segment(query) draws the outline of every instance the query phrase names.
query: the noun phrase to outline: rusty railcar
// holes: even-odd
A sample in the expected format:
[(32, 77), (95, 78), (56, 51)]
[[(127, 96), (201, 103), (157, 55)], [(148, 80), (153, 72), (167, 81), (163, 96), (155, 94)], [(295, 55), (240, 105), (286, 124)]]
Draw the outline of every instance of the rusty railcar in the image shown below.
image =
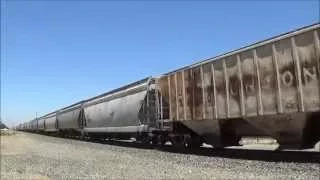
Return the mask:
[(319, 117), (320, 103), (319, 73), (320, 69), (320, 24), (314, 24), (237, 50), (188, 66), (161, 76), (157, 82), (164, 102), (169, 112), (166, 118), (174, 123), (181, 123), (199, 135), (204, 137), (205, 141), (216, 146), (224, 146), (237, 143), (240, 136), (270, 136), (278, 140), (281, 145), (290, 145), (299, 146), (312, 144), (320, 139), (320, 121)]

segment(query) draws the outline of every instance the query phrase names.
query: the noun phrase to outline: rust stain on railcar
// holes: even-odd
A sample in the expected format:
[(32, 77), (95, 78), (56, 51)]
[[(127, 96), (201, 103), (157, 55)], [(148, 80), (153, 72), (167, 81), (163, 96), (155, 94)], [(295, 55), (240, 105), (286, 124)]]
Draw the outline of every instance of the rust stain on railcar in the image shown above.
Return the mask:
[(186, 102), (185, 106), (186, 113), (185, 111), (186, 119), (187, 120), (192, 120), (194, 116), (194, 107), (193, 109), (194, 101), (194, 95), (193, 80), (193, 76), (192, 69), (186, 69), (184, 72), (185, 91), (185, 96)]
[(284, 112), (297, 112), (298, 110), (298, 95), (296, 77), (297, 77), (294, 66), (294, 62), (292, 54), (292, 49), (290, 39), (285, 39), (276, 43), (275, 42), (276, 51), (276, 55), (278, 62), (279, 66), (280, 80), (280, 88), (282, 96), (280, 98), (282, 103), (282, 107)]
[(177, 110), (176, 97), (177, 99), (176, 90), (176, 83), (175, 74), (173, 74), (168, 76), (170, 96), (169, 95), (170, 99), (169, 101), (170, 105), (170, 119), (173, 120), (177, 120)]
[(169, 106), (170, 108), (169, 99), (169, 93), (168, 78), (167, 76), (163, 76), (158, 80), (159, 90), (162, 98), (163, 108), (162, 106), (163, 114), (163, 118), (165, 119), (170, 117), (170, 110)]
[(193, 87), (194, 105), (193, 103), (194, 109), (194, 115), (193, 119), (195, 120), (199, 120), (203, 119), (203, 102), (202, 89), (201, 72), (200, 67), (197, 67), (193, 69)]
[(212, 67), (211, 69), (212, 64), (210, 63), (206, 63), (208, 64), (203, 65), (203, 73), (204, 95), (204, 99), (205, 101), (203, 102), (205, 107), (204, 110), (205, 115), (206, 119), (213, 119), (214, 117), (214, 86), (213, 82)]
[(276, 83), (275, 66), (273, 60), (272, 52), (272, 48), (270, 44), (268, 45), (257, 48), (256, 53), (257, 51), (257, 56), (258, 66), (260, 74), (261, 88), (261, 96), (263, 110), (264, 114), (275, 114), (277, 111), (277, 100)]
[(250, 50), (240, 54), (240, 58), (241, 64), (243, 83), (244, 93), (244, 97), (245, 111), (247, 116), (252, 116), (257, 115), (258, 102), (257, 101), (257, 77), (255, 72), (255, 68), (253, 60), (253, 54), (252, 50)]
[(318, 70), (320, 60), (317, 56), (317, 50), (314, 39), (315, 39), (313, 31), (301, 34), (295, 37), (295, 40), (298, 57), (300, 63), (301, 69), (301, 73), (302, 87), (304, 102), (303, 106), (306, 111), (313, 111), (318, 109), (320, 105), (319, 84), (319, 68)]
[(230, 117), (237, 117), (241, 116), (241, 111), (240, 94), (240, 90), (241, 86), (240, 83), (241, 83), (239, 78), (238, 76), (237, 57), (236, 55), (226, 58), (226, 65), (227, 71), (226, 78), (228, 79), (227, 82), (228, 83), (229, 83), (228, 87), (229, 95), (229, 109)]
[(184, 96), (183, 98), (184, 93), (183, 90), (184, 92), (183, 82), (183, 78), (182, 74), (183, 75), (182, 71), (180, 71), (176, 73), (177, 91), (176, 90), (177, 94), (176, 102), (177, 106), (177, 119), (181, 120), (185, 120), (184, 117)]
[(226, 81), (223, 68), (222, 60), (217, 61), (213, 62), (214, 69), (215, 69), (214, 73), (216, 88), (216, 96), (217, 110), (217, 114), (218, 118), (225, 118), (227, 117), (226, 112), (226, 102)]

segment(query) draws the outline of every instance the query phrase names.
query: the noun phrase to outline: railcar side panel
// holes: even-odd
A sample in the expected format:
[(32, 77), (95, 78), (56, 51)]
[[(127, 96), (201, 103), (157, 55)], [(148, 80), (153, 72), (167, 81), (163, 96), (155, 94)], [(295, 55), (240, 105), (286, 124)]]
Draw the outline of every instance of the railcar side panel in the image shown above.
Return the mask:
[(176, 99), (177, 101), (176, 88), (176, 83), (177, 79), (176, 78), (176, 74), (174, 74), (169, 76), (168, 75), (169, 89), (170, 106), (170, 118), (171, 120), (175, 120), (179, 119), (177, 117), (177, 106)]
[(299, 86), (297, 82), (297, 75), (295, 69), (295, 63), (292, 55), (292, 51), (291, 40), (289, 39), (285, 39), (283, 40), (275, 43), (276, 51), (276, 61), (277, 61), (279, 65), (279, 69), (278, 69), (280, 77), (278, 78), (280, 78), (281, 104), (284, 113), (297, 112), (298, 110), (298, 91), (297, 87)]
[(257, 75), (255, 69), (256, 69), (253, 51), (251, 49), (240, 54), (241, 67), (243, 78), (244, 103), (245, 112), (246, 116), (256, 116), (258, 111), (257, 90)]
[(202, 71), (201, 67), (195, 67), (197, 68), (193, 68), (193, 87), (192, 85), (193, 91), (193, 99), (194, 105), (193, 103), (194, 115), (193, 120), (199, 120), (203, 119), (203, 112), (204, 108), (203, 101), (203, 92), (202, 85), (203, 87), (202, 80)]
[(227, 95), (230, 97), (226, 99), (226, 109), (227, 117), (237, 117), (241, 116), (241, 111), (240, 88), (239, 74), (239, 70), (237, 62), (237, 56), (233, 56), (226, 58), (225, 62), (226, 64), (226, 70), (225, 74), (226, 80), (226, 85), (227, 90), (226, 95)]
[(160, 111), (161, 111), (161, 119), (165, 119), (169, 118), (169, 113), (170, 115), (169, 108), (170, 110), (169, 97), (168, 79), (168, 77), (167, 76), (163, 76), (158, 79), (159, 91), (161, 95), (161, 99), (162, 107)]
[(205, 119), (213, 119), (216, 112), (216, 110), (215, 105), (216, 105), (214, 93), (215, 89), (214, 82), (213, 73), (213, 67), (212, 63), (208, 63), (204, 65), (203, 64), (202, 70), (203, 68), (203, 80), (204, 106), (204, 115)]
[(45, 117), (44, 122), (45, 120), (45, 131), (50, 131), (57, 130), (57, 124), (56, 117), (55, 115), (53, 116)]
[(58, 113), (57, 117), (59, 129), (77, 129), (81, 126), (79, 126), (79, 121), (80, 107), (79, 108), (71, 110), (66, 112), (62, 112)]
[(38, 129), (38, 123), (36, 119), (31, 121), (30, 120), (31, 130), (33, 130), (34, 131)]
[(302, 107), (304, 111), (313, 111), (318, 109), (320, 105), (319, 86), (319, 57), (316, 52), (318, 50), (316, 46), (315, 39), (316, 37), (314, 36), (315, 32), (309, 32), (296, 36), (294, 39), (295, 50), (297, 55), (297, 59), (300, 65), (302, 90), (301, 88), (302, 96)]
[(217, 61), (213, 63), (214, 69), (214, 73), (216, 89), (216, 93), (215, 96), (217, 105), (216, 110), (217, 108), (217, 117), (220, 118), (226, 118), (226, 109), (227, 111), (226, 104), (227, 104), (225, 96), (226, 94), (226, 82), (224, 70), (224, 61)]
[(276, 114), (277, 112), (277, 85), (275, 69), (275, 64), (272, 51), (272, 45), (269, 44), (264, 46), (257, 48), (256, 52), (256, 56), (258, 65), (260, 79), (261, 93), (261, 100), (262, 102), (261, 113), (266, 114)]
[(96, 104), (84, 107), (84, 111), (86, 122), (86, 128), (117, 127), (135, 126), (140, 125), (139, 114), (140, 108), (142, 107), (142, 103), (145, 98), (146, 94), (146, 90), (144, 90), (139, 92), (122, 97)]
[(192, 120), (194, 116), (194, 108), (193, 110), (194, 102), (194, 96), (193, 79), (193, 74), (192, 69), (187, 69), (184, 71), (184, 75), (185, 91), (185, 120)]
[(183, 72), (179, 72), (177, 73), (176, 74), (176, 91), (177, 97), (176, 101), (177, 107), (177, 119), (180, 119), (185, 120), (184, 113), (184, 95), (183, 95), (185, 92), (183, 81)]
[(45, 128), (45, 119), (41, 118), (42, 119), (38, 119), (38, 129), (40, 130), (44, 130)]

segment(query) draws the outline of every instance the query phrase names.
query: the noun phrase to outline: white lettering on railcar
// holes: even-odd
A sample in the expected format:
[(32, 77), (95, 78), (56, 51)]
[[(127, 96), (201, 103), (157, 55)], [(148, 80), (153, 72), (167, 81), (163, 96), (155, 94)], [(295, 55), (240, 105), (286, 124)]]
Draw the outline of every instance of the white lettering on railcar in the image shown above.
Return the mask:
[(229, 89), (230, 89), (230, 95), (233, 96), (237, 96), (238, 94), (237, 90), (236, 92), (235, 89), (236, 88), (232, 88), (231, 85)]
[[(303, 67), (302, 70), (303, 68), (302, 72), (304, 83), (305, 84), (309, 83), (309, 82), (314, 80), (318, 80), (317, 75), (316, 67), (314, 66), (312, 67)], [(293, 84), (295, 80), (294, 78), (295, 78), (292, 72), (288, 70), (286, 70), (281, 74), (281, 78), (283, 85), (288, 86), (286, 87), (291, 87)]]
[(250, 80), (246, 81), (244, 81), (244, 85), (245, 91), (248, 96), (251, 96), (249, 95), (253, 96), (255, 91), (255, 86), (253, 76)]
[(294, 77), (290, 71), (288, 70), (287, 69), (284, 73), (283, 72), (281, 76), (282, 82), (283, 84), (289, 87), (293, 85)]
[[(315, 65), (310, 67), (302, 67), (302, 75), (303, 85), (305, 85), (313, 81), (317, 81), (318, 79), (317, 69)], [(289, 70), (285, 70), (284, 72), (280, 73), (280, 80), (284, 86), (288, 87), (292, 87), (295, 84), (296, 78), (293, 72)], [(250, 76), (243, 83), (244, 90), (246, 94), (246, 96), (255, 96), (256, 94), (255, 79), (253, 78), (257, 78), (253, 75)], [(275, 78), (272, 78), (272, 74), (264, 76), (261, 80), (263, 88), (268, 88), (273, 87), (272, 85), (274, 82)], [(239, 87), (235, 84), (236, 82), (229, 80), (229, 91), (231, 96), (238, 96), (240, 92)]]
[(310, 68), (303, 67), (303, 70), (304, 82), (306, 82), (306, 83), (311, 81), (312, 80), (317, 80), (316, 67), (314, 66)]

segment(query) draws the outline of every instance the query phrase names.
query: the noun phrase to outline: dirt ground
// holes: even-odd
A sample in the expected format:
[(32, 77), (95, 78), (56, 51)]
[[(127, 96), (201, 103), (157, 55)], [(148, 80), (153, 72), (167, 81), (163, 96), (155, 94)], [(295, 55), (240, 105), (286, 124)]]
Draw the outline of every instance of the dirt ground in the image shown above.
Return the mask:
[(320, 176), (320, 169), (319, 164), (313, 163), (273, 162), (267, 162), (256, 160), (250, 160), (236, 159), (221, 157), (211, 157), (165, 152), (153, 149), (145, 149), (119, 146), (59, 138), (35, 134), (25, 133), (20, 132), (10, 136), (1, 136), (1, 180), (22, 179), (314, 179), (319, 180)]
[[(31, 171), (28, 162), (19, 162), (23, 164), (21, 168), (11, 167), (11, 171), (7, 171), (8, 169), (6, 168), (8, 164), (6, 162), (6, 158), (9, 157), (16, 157), (18, 158), (23, 156), (27, 156), (30, 151), (32, 151), (32, 145), (35, 145), (36, 143), (35, 141), (29, 138), (26, 138), (25, 134), (20, 133), (16, 134), (7, 136), (1, 136), (1, 179), (51, 179), (44, 175), (38, 174), (37, 174)], [(14, 162), (13, 164), (10, 166), (14, 166)]]

